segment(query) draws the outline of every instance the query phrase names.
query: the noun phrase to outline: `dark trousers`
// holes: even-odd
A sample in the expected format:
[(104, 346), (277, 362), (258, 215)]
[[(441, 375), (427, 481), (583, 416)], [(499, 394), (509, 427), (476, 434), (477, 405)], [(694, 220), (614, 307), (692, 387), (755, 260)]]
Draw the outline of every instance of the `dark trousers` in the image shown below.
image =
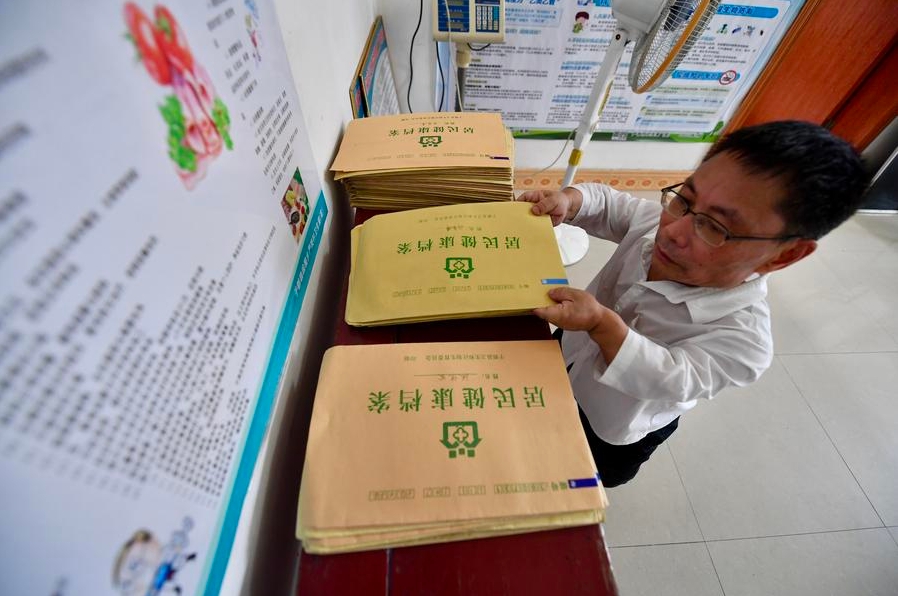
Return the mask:
[(624, 445), (615, 445), (605, 442), (595, 434), (582, 410), (578, 408), (581, 424), (583, 428), (603, 485), (607, 488), (618, 486), (627, 482), (635, 476), (643, 463), (648, 460), (657, 447), (663, 443), (678, 427), (679, 416), (664, 427), (651, 432), (635, 443)]
[[(605, 442), (595, 434), (582, 410), (578, 408), (581, 423), (602, 482), (606, 488), (622, 485), (634, 477), (643, 463), (648, 460), (657, 447), (663, 443), (678, 428), (679, 416), (666, 426), (651, 432), (636, 443), (624, 445), (615, 445)], [(560, 343), (564, 331), (558, 328), (552, 335)]]

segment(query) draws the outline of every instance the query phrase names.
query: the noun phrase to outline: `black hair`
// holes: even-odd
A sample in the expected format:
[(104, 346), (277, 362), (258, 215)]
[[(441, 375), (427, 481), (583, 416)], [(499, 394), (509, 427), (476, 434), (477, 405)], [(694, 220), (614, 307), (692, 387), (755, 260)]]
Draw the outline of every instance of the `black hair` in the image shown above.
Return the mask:
[(705, 156), (703, 162), (723, 152), (730, 153), (750, 173), (769, 177), (780, 181), (786, 193), (777, 203), (778, 211), (786, 221), (786, 234), (818, 239), (849, 218), (858, 208), (869, 183), (869, 176), (858, 153), (848, 142), (821, 126), (810, 122), (790, 120), (771, 122), (747, 127), (731, 132), (717, 141)]

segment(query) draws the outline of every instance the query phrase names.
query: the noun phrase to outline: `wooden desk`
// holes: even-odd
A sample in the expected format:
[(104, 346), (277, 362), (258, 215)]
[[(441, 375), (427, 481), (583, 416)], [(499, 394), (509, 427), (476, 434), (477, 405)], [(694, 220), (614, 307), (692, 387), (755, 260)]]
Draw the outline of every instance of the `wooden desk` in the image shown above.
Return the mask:
[[(533, 595), (573, 594), (615, 596), (617, 592), (601, 527), (594, 525), (500, 537), (439, 544), (333, 555), (311, 555), (303, 551), (300, 555), (297, 594), (302, 596), (365, 595), (395, 596), (400, 595)], [(551, 337), (548, 324), (534, 316), (524, 316), (436, 322), (368, 328), (352, 328), (344, 322), (348, 280), (344, 285), (334, 343), (340, 345), (453, 341), (480, 341), (546, 339)], [(374, 213), (357, 210), (356, 225)]]

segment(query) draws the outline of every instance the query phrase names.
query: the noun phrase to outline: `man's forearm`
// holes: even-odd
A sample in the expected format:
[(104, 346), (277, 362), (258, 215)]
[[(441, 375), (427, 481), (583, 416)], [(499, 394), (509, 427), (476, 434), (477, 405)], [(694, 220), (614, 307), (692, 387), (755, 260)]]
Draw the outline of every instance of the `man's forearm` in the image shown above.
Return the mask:
[(582, 205), (583, 197), (582, 193), (579, 190), (572, 187), (565, 187), (561, 192), (565, 194), (570, 200), (564, 220), (565, 221), (570, 221), (578, 214)]
[(604, 359), (607, 364), (611, 363), (617, 355), (630, 329), (618, 314), (613, 311), (606, 310), (599, 324), (588, 331), (589, 337), (598, 344), (602, 353)]

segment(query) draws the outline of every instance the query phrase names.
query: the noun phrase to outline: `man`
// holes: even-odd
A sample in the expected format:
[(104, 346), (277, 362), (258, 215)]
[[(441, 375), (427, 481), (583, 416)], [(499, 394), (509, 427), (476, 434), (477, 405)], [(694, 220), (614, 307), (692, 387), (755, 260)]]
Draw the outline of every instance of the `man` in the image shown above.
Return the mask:
[(550, 215), (555, 226), (563, 221), (579, 226), (594, 236), (618, 242), (617, 250), (585, 291), (568, 288), (553, 289), (548, 295), (558, 303), (534, 312), (563, 331), (562, 346), (586, 434), (604, 485), (609, 488), (629, 481), (657, 447), (676, 430), (680, 414), (731, 386), (743, 386), (756, 381), (772, 362), (773, 350), (766, 293), (767, 275), (803, 259), (815, 251), (817, 240), (849, 217), (857, 209), (868, 180), (859, 157), (849, 144), (820, 127), (806, 122), (783, 121), (741, 129), (716, 142), (695, 172), (684, 182), (662, 190), (662, 203), (638, 199), (600, 184), (581, 184), (558, 191), (530, 191), (517, 199), (534, 203), (532, 213)]

